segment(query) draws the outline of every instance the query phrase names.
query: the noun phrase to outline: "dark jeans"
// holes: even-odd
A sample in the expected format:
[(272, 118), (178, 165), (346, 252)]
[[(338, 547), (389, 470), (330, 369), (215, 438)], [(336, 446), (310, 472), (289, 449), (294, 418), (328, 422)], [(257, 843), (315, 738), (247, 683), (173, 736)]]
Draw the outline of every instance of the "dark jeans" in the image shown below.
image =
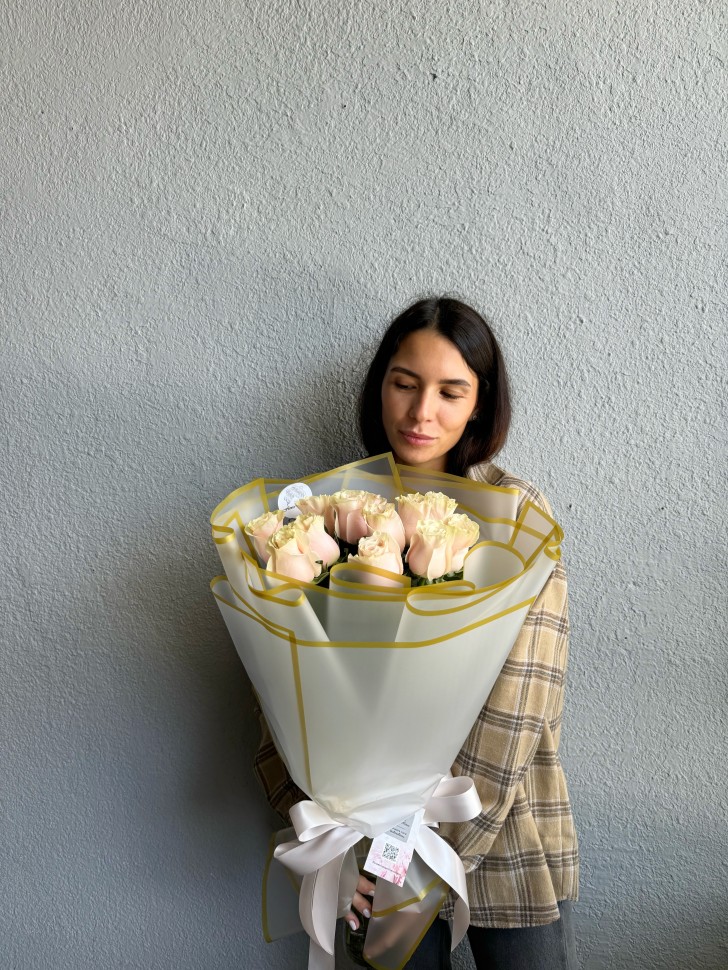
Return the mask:
[[(572, 904), (569, 900), (558, 903), (561, 919), (543, 926), (508, 929), (479, 928), (471, 926), (467, 933), (477, 970), (578, 970), (572, 916)], [(451, 970), (450, 948), (451, 942), (450, 926), (447, 921), (437, 918), (433, 923), (417, 949), (403, 970)]]

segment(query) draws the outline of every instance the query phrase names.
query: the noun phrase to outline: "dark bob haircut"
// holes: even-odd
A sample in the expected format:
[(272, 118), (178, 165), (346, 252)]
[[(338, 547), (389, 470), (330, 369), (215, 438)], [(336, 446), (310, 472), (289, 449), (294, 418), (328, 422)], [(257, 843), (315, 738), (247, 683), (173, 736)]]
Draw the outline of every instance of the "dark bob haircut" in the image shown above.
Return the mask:
[(499, 346), (488, 324), (473, 308), (454, 298), (432, 297), (414, 303), (393, 320), (385, 333), (369, 368), (360, 397), (360, 431), (366, 451), (372, 455), (392, 450), (383, 426), (381, 391), (388, 365), (404, 338), (417, 330), (430, 329), (444, 337), (457, 347), (466, 363), (478, 378), (478, 396), (474, 420), (469, 421), (459, 441), (447, 456), (447, 472), (464, 476), (470, 466), (489, 460), (503, 447), (508, 433), (511, 417), (511, 406), (506, 368)]

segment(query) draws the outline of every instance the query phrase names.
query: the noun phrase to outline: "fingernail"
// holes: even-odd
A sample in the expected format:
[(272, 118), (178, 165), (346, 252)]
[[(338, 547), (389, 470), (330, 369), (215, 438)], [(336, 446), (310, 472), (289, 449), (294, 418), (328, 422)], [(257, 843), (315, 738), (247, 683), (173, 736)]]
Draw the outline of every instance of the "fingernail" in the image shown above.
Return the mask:
[(370, 918), (371, 916), (371, 911), (367, 908), (363, 909), (363, 914), (365, 918)]
[(356, 931), (357, 927), (357, 923), (353, 920), (349, 920), (348, 923), (352, 931)]

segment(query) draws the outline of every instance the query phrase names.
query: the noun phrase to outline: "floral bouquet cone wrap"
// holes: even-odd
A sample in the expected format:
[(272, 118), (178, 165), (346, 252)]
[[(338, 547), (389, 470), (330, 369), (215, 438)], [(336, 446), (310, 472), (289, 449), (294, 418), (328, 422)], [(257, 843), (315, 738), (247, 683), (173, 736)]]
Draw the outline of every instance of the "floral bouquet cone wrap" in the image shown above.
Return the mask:
[(278, 508), (278, 497), (289, 481), (258, 479), (232, 493), (212, 512), (212, 533), (225, 571), (210, 586), (256, 693), (279, 752), (293, 780), (311, 798), (292, 807), (293, 829), (278, 834), (264, 889), (264, 929), (270, 939), (304, 927), (311, 938), (309, 969), (333, 970), (335, 918), (349, 908), (359, 874), (353, 849), (364, 837), (377, 837), (413, 814), (420, 820), (412, 861), (402, 887), (379, 879), (364, 952), (371, 965), (387, 970), (401, 970), (436, 915), (448, 890), (455, 891), (454, 947), (468, 928), (469, 914), (463, 868), (456, 854), (437, 834), (437, 822), (471, 819), (482, 809), (471, 779), (448, 774), (514, 643), (529, 610), (560, 556), (561, 528), (543, 510), (528, 502), (516, 519), (519, 491), (396, 465), (391, 455), (383, 454), (301, 480), (315, 496), (359, 488), (393, 500), (404, 493), (439, 489), (458, 502), (458, 509), (479, 524), (480, 538), (465, 557), (462, 580), (413, 587), (408, 577), (389, 574), (386, 587), (378, 569), (345, 562), (332, 566), (328, 587), (284, 578), (262, 567), (243, 526), (262, 514)]

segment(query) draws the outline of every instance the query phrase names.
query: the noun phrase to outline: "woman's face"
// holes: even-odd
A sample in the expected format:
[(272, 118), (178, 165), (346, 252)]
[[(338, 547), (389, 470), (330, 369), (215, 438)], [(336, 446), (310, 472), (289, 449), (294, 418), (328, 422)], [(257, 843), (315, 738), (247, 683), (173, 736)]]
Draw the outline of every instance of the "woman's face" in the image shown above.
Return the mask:
[(476, 407), (478, 391), (478, 379), (454, 344), (434, 330), (422, 329), (407, 335), (390, 361), (382, 384), (382, 418), (385, 431), (394, 455), (400, 463), (432, 470), (445, 470), (449, 451), (456, 445)]

